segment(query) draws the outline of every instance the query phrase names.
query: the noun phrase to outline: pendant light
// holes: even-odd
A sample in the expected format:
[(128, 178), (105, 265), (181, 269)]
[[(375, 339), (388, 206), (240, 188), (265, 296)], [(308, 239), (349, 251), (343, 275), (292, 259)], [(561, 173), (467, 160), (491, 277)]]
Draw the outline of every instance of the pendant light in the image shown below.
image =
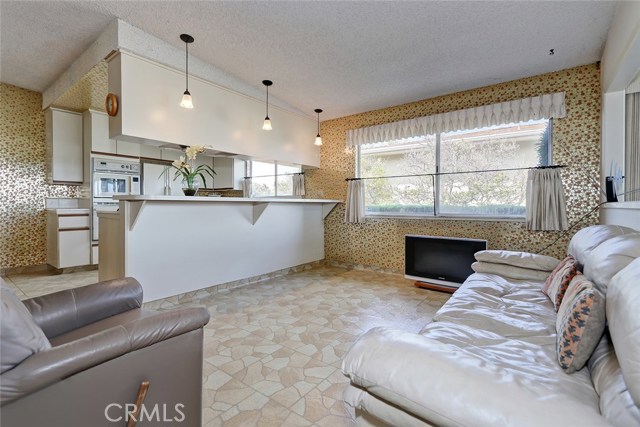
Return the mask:
[(268, 112), (269, 102), (269, 88), (273, 83), (272, 81), (268, 80), (263, 80), (262, 82), (266, 87), (266, 116), (263, 124), (262, 129), (268, 131), (272, 130), (271, 120), (270, 120)]
[(194, 42), (194, 38), (190, 35), (186, 34), (181, 34), (180, 37), (183, 42), (185, 42), (186, 50), (186, 69), (185, 73), (186, 79), (186, 89), (182, 97), (180, 104), (181, 107), (188, 109), (192, 109), (194, 108), (191, 95), (188, 89), (188, 45)]
[(323, 145), (322, 144), (322, 140), (319, 131), (319, 122), (320, 124), (319, 118), (319, 114), (323, 112), (323, 110), (321, 109), (316, 109), (314, 110), (317, 114), (317, 135), (315, 139), (314, 145), (319, 146)]

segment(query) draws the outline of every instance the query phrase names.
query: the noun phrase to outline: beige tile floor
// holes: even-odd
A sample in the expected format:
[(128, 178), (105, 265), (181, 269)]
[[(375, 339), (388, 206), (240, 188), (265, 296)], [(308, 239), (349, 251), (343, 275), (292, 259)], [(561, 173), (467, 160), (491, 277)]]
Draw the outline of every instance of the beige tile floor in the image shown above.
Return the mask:
[[(417, 288), (400, 276), (326, 266), (315, 268), (243, 287), (217, 293), (199, 292), (195, 295), (176, 297), (148, 304), (149, 308), (166, 309), (181, 306), (206, 305), (211, 313), (211, 320), (205, 328), (203, 395), (203, 423), (204, 427), (225, 426), (354, 426), (353, 412), (342, 400), (343, 391), (348, 382), (339, 369), (341, 358), (359, 335), (372, 327), (381, 326), (417, 331), (424, 327), (449, 295)], [(97, 271), (91, 271), (52, 276), (41, 274), (28, 274), (12, 276), (5, 279), (21, 298), (27, 298), (97, 281)]]

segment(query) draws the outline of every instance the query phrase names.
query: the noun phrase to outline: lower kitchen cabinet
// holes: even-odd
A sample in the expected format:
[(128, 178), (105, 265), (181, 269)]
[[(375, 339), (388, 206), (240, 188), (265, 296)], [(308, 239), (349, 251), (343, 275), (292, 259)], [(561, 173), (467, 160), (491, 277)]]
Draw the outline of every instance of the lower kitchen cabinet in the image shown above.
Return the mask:
[(69, 267), (89, 265), (91, 261), (91, 244), (90, 221), (90, 214), (88, 209), (53, 209), (47, 211), (47, 263), (52, 266), (59, 269)]

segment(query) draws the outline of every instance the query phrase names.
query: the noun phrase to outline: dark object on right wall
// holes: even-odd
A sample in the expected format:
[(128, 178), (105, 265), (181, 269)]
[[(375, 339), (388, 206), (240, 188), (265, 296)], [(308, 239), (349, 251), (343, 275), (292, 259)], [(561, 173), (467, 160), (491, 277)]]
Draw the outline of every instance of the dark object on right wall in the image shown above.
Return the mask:
[(615, 189), (615, 178), (612, 176), (607, 176), (605, 181), (606, 199), (607, 202), (618, 202), (617, 195)]

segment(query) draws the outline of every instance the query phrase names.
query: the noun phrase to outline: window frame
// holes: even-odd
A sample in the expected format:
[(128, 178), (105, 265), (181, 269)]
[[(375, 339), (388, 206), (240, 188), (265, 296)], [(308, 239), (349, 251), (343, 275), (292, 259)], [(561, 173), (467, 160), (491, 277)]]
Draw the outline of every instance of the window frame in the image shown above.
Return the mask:
[[(254, 177), (253, 172), (253, 163), (256, 162), (264, 163), (273, 165), (274, 174), (273, 174), (274, 195), (262, 196), (257, 196), (253, 195), (253, 188), (252, 191), (252, 197), (255, 198), (302, 198), (302, 196), (296, 196), (292, 194), (282, 195), (278, 195), (278, 177), (293, 175), (292, 173), (282, 174), (278, 174), (278, 165), (285, 166), (292, 166), (287, 164), (276, 161), (269, 161), (251, 160), (247, 160), (247, 176), (253, 180)], [(260, 175), (256, 178), (267, 177), (271, 177), (272, 175)], [(292, 167), (299, 167), (301, 174), (303, 171), (301, 165), (296, 165)]]
[[(423, 213), (389, 212), (367, 212), (365, 204), (365, 216), (372, 218), (390, 218), (401, 219), (462, 220), (487, 221), (524, 222), (527, 214), (520, 216), (477, 214), (460, 214), (450, 213), (442, 214), (440, 211), (440, 181), (441, 175), (436, 175), (434, 182), (434, 214), (428, 215)], [(539, 119), (548, 121), (549, 141), (547, 148), (547, 157), (549, 166), (553, 164), (553, 118), (548, 119)], [(436, 174), (440, 173), (441, 149), (441, 136), (443, 132), (435, 133), (436, 142), (435, 165)], [(362, 156), (361, 149), (362, 145), (357, 145), (354, 153), (356, 178), (362, 178), (361, 160)], [(517, 124), (528, 122), (518, 122)]]

